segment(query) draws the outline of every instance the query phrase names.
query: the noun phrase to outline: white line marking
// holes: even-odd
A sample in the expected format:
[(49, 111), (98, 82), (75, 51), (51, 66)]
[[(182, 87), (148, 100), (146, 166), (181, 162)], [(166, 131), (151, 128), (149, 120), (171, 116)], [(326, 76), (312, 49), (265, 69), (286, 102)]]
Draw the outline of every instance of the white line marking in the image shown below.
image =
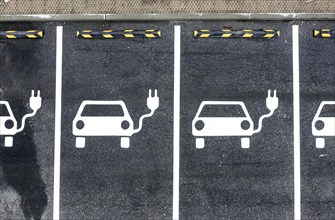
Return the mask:
[(179, 176), (180, 166), (180, 45), (181, 45), (180, 41), (181, 30), (180, 26), (175, 26), (174, 40), (174, 111), (173, 144), (173, 151), (174, 155), (173, 160), (173, 220), (179, 220), (179, 180), (180, 174)]
[(297, 220), (301, 219), (301, 178), (301, 173), (300, 168), (301, 170), (300, 159), (300, 94), (299, 71), (300, 67), (299, 62), (299, 25), (292, 25), (292, 35), (293, 41), (292, 45), (293, 49), (293, 100), (294, 122), (294, 218)]
[(63, 26), (57, 26), (56, 50), (56, 81), (55, 104), (55, 141), (54, 164), (54, 186), (53, 209), (53, 219), (58, 220), (59, 218), (60, 191), (60, 170), (61, 136), (61, 110), (62, 88), (62, 70), (63, 36)]

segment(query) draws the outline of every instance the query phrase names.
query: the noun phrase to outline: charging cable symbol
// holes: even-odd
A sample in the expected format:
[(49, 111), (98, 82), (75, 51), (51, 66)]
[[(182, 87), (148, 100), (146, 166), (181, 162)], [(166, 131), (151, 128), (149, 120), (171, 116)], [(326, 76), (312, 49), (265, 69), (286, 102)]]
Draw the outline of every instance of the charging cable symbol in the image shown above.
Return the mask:
[(33, 112), (26, 114), (22, 119), (20, 128), (17, 128), (17, 123), (16, 119), (8, 102), (6, 101), (0, 101), (0, 134), (1, 136), (5, 136), (5, 144), (4, 142), (5, 147), (12, 147), (13, 145), (13, 136), (18, 133), (24, 130), (25, 125), (28, 118), (33, 117), (36, 113), (38, 109), (40, 109), (42, 100), (40, 96), (40, 92), (38, 89), (36, 96), (34, 90), (32, 90), (31, 95), (29, 102), (30, 107), (33, 111)]

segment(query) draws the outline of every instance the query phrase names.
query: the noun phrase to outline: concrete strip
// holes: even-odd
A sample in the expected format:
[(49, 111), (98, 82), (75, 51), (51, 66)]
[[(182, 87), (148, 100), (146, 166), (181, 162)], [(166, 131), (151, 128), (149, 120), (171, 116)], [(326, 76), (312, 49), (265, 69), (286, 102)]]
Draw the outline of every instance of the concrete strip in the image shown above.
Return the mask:
[(119, 14), (106, 14), (106, 20), (108, 21), (135, 20), (169, 20), (249, 20), (251, 14), (247, 13), (225, 13), (223, 14), (219, 13), (215, 14), (211, 13), (205, 14), (200, 13), (194, 14), (186, 14), (180, 13), (182, 14), (142, 14), (144, 15), (138, 14), (121, 15)]
[(142, 14), (144, 15), (136, 14), (123, 15), (119, 14), (106, 14), (106, 21), (120, 21), (124, 20), (131, 21), (165, 20), (335, 20), (335, 13), (207, 13), (199, 13), (197, 14)]
[(0, 15), (0, 22), (5, 22), (24, 21), (104, 21), (105, 19), (105, 14), (41, 14), (37, 15), (32, 14), (34, 15)]
[(335, 14), (333, 13), (259, 13), (255, 14), (250, 14), (250, 19), (248, 20), (334, 20), (335, 18)]
[(0, 22), (23, 21), (148, 21), (171, 20), (335, 20), (335, 13), (199, 13), (193, 14), (182, 13), (178, 14), (52, 14), (30, 15), (0, 15)]

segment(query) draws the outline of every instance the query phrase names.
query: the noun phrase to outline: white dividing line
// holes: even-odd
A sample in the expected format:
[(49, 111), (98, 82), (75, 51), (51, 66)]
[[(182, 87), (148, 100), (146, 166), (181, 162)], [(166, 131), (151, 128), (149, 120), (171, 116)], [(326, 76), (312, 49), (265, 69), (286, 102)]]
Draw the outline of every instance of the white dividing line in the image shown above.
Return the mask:
[(53, 208), (53, 219), (58, 220), (59, 218), (60, 191), (60, 164), (61, 142), (61, 110), (62, 88), (62, 64), (63, 42), (63, 26), (57, 26), (56, 49), (56, 80), (55, 103), (55, 138), (54, 161), (54, 185)]
[(299, 72), (300, 67), (299, 60), (299, 25), (292, 25), (292, 36), (293, 40), (292, 44), (293, 50), (293, 100), (294, 122), (294, 219), (299, 220), (301, 219), (301, 174), (300, 168), (301, 170), (300, 159), (300, 87), (299, 78), (300, 70)]
[(181, 30), (180, 26), (175, 26), (174, 29), (174, 115), (173, 138), (173, 155), (174, 153), (173, 160), (173, 220), (179, 220), (179, 181), (180, 173), (179, 175), (180, 169), (180, 48), (181, 42), (180, 38), (181, 34)]

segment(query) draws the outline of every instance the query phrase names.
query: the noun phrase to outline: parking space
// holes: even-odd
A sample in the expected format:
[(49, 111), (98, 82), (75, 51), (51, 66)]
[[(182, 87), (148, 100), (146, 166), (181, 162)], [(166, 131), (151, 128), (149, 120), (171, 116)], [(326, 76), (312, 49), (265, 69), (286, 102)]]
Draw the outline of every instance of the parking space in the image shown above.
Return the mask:
[[(164, 21), (158, 22), (85, 22), (45, 23), (2, 23), (0, 36), (0, 218), (29, 219), (49, 219), (57, 217), (63, 219), (170, 219), (175, 215), (182, 219), (292, 219), (299, 216), (301, 191), (301, 215), (303, 219), (332, 219), (334, 203), (334, 177), (335, 115), (335, 83), (334, 38), (327, 39), (312, 31), (335, 27), (335, 22), (205, 21)], [(293, 56), (292, 24), (300, 27), (300, 79), (300, 88), (295, 80), (299, 71), (292, 71), (294, 65), (299, 66)], [(175, 25), (180, 25), (181, 49), (179, 54), (175, 32)], [(60, 52), (58, 37), (62, 36), (62, 51), (56, 62), (56, 47)], [(63, 33), (57, 36), (56, 26), (63, 26)], [(300, 118), (300, 135), (294, 123)], [(14, 39), (15, 34), (23, 34), (25, 39)], [(294, 96), (300, 95), (300, 110)], [(26, 32), (3, 32), (12, 29)], [(301, 157), (301, 174), (298, 166)]]
[[(294, 210), (293, 199), (294, 192), (293, 181), (293, 118), (292, 95), (292, 28), (290, 24), (275, 22), (193, 22), (182, 28), (181, 81), (181, 128), (180, 215), (180, 219), (214, 219), (221, 218), (244, 219), (292, 219)], [(268, 39), (255, 39), (195, 38), (191, 36), (193, 30), (217, 30), (223, 27), (233, 27), (237, 29), (275, 29), (280, 30), (281, 34), (280, 38)], [(259, 120), (262, 116), (270, 112), (274, 112), (263, 120)], [(273, 96), (275, 89), (277, 98)]]
[[(61, 171), (60, 198), (60, 219), (106, 219), (110, 218), (119, 219), (172, 219), (172, 209), (173, 113), (173, 26), (165, 23), (70, 23), (64, 26), (63, 63)], [(164, 38), (102, 39), (79, 39), (75, 37), (77, 31), (94, 29), (101, 30), (112, 28), (116, 30), (136, 29), (134, 30), (157, 29), (164, 33)], [(153, 114), (141, 117), (152, 112)]]
[(328, 28), (334, 29), (335, 22), (306, 22), (301, 24), (300, 39), (300, 57), (301, 67), (300, 71), (301, 107), (301, 160), (302, 198), (302, 218), (307, 219), (333, 219), (335, 216), (333, 210), (335, 202), (334, 197), (334, 178), (335, 174), (334, 170), (335, 156), (334, 152), (335, 142), (335, 102), (335, 63), (334, 56), (335, 54), (333, 38), (314, 38), (311, 34), (315, 28), (317, 30)]
[[(43, 30), (48, 33), (41, 39), (1, 39), (0, 44), (0, 165), (0, 215), (2, 219), (38, 219), (42, 217), (46, 219), (52, 218), (53, 183), (54, 121), (55, 65), (54, 28), (53, 24), (35, 23), (18, 23), (14, 25), (10, 23), (1, 23), (1, 30)], [(12, 32), (11, 37), (16, 34)]]

